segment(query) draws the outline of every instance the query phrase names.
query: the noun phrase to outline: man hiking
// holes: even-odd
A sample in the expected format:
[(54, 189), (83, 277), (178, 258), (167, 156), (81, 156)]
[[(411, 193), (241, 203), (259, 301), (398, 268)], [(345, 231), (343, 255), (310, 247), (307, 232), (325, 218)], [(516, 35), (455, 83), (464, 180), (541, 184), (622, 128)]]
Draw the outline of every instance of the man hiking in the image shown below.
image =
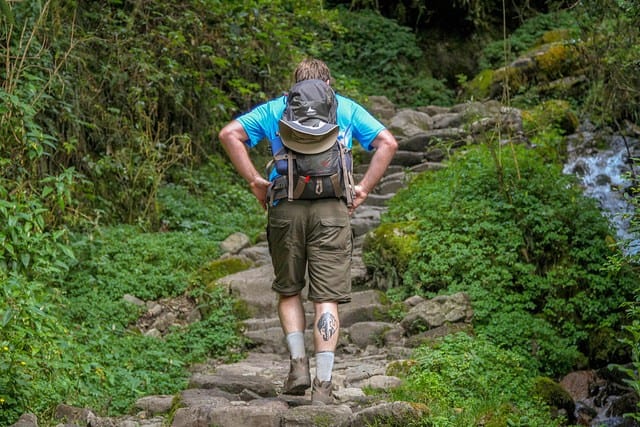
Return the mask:
[[(267, 238), (275, 276), (272, 286), (278, 297), (278, 314), (290, 354), (290, 371), (283, 388), (283, 394), (302, 395), (312, 386), (312, 404), (333, 404), (332, 373), (340, 326), (338, 306), (351, 300), (351, 263), (353, 247), (350, 216), (364, 201), (382, 177), (397, 149), (397, 141), (387, 129), (365, 109), (351, 99), (335, 94), (330, 86), (331, 79), (330, 70), (324, 62), (316, 59), (307, 59), (298, 64), (294, 72), (295, 84), (287, 94), (264, 103), (228, 123), (219, 133), (219, 139), (240, 175), (247, 181), (253, 194), (268, 212)], [(308, 298), (314, 305), (313, 331), (316, 368), (315, 378), (311, 381), (304, 339), (306, 321), (301, 294), (306, 284), (306, 276), (309, 283)], [(266, 139), (271, 145), (274, 161), (266, 179), (259, 173), (250, 158), (247, 149)], [(374, 152), (367, 170), (359, 182), (354, 184), (351, 172), (351, 150), (353, 138), (366, 150)]]

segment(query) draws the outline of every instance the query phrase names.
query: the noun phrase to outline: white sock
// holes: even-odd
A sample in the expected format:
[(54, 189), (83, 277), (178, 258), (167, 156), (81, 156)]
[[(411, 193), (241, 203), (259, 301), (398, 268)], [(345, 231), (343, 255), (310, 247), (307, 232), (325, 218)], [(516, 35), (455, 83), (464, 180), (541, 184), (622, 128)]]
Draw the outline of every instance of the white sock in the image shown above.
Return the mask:
[(321, 381), (330, 381), (332, 377), (332, 372), (334, 361), (334, 352), (320, 352), (316, 354), (316, 377)]
[(292, 359), (297, 359), (306, 356), (305, 346), (304, 339), (304, 332), (293, 332), (286, 335), (286, 339), (287, 343), (290, 353)]

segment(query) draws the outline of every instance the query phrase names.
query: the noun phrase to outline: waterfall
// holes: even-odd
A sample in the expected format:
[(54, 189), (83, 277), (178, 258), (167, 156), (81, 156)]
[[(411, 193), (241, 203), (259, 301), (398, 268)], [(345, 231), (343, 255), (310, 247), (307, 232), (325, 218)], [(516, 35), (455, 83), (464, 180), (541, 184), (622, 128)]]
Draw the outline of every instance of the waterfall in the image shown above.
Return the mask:
[[(637, 232), (630, 229), (630, 220), (635, 208), (627, 201), (627, 193), (632, 183), (630, 177), (632, 171), (633, 159), (640, 159), (640, 144), (638, 139), (619, 136), (611, 136), (606, 138), (605, 148), (596, 147), (596, 137), (589, 131), (570, 136), (568, 148), (569, 155), (563, 170), (564, 174), (573, 174), (577, 176), (584, 189), (584, 194), (598, 200), (604, 216), (608, 218), (612, 226), (616, 231), (619, 241), (629, 242), (625, 247), (625, 252), (629, 255), (640, 255), (640, 236)], [(637, 167), (636, 174), (640, 172)]]

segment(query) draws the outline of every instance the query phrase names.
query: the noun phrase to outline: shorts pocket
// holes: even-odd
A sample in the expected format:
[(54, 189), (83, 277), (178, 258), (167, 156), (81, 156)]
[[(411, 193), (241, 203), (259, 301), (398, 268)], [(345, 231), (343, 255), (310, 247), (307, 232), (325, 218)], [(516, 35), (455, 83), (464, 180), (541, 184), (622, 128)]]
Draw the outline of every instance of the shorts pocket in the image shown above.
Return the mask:
[(289, 246), (291, 225), (292, 221), (284, 219), (270, 217), (267, 227), (267, 237), (270, 254), (274, 248), (281, 248)]
[(348, 218), (342, 217), (327, 217), (325, 218), (320, 218), (321, 230), (318, 242), (320, 248), (343, 251), (347, 251), (351, 249), (351, 230)]

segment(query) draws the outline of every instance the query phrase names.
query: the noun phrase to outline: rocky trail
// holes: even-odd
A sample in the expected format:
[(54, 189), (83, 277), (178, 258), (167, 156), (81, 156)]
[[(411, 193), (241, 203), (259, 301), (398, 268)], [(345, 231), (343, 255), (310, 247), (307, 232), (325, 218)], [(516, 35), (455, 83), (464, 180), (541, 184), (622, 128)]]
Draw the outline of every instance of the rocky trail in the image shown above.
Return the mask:
[[(419, 417), (423, 407), (407, 402), (393, 402), (386, 399), (386, 392), (400, 384), (401, 379), (388, 373), (400, 369), (421, 337), (417, 335), (409, 336), (402, 323), (415, 325), (417, 317), (428, 324), (431, 336), (446, 333), (457, 322), (464, 324), (472, 319), (469, 300), (463, 294), (429, 302), (417, 297), (406, 303), (419, 307), (406, 322), (391, 322), (387, 314), (388, 306), (381, 292), (371, 289), (366, 269), (361, 259), (362, 243), (366, 232), (377, 225), (384, 208), (384, 201), (404, 185), (405, 173), (392, 167), (379, 185), (370, 201), (352, 219), (355, 241), (352, 277), (354, 288), (352, 302), (340, 307), (341, 331), (333, 375), (337, 405), (311, 406), (310, 390), (303, 396), (280, 395), (289, 367), (288, 352), (276, 312), (276, 297), (270, 290), (273, 275), (266, 243), (248, 247), (246, 237), (240, 234), (231, 236), (222, 244), (228, 255), (247, 258), (255, 264), (255, 268), (222, 278), (219, 283), (227, 287), (232, 295), (246, 302), (252, 317), (244, 323), (246, 336), (254, 343), (246, 358), (237, 363), (221, 364), (214, 361), (193, 367), (189, 388), (181, 393), (181, 406), (174, 414), (172, 426), (364, 426), (387, 420), (385, 425), (399, 425), (403, 419)], [(304, 302), (308, 323), (306, 333), (307, 353), (310, 357), (312, 378), (315, 374), (312, 341), (313, 308), (311, 302)], [(153, 412), (151, 406), (159, 404), (158, 413), (168, 413), (173, 399), (169, 397), (164, 401), (152, 397), (138, 403), (142, 410)]]

